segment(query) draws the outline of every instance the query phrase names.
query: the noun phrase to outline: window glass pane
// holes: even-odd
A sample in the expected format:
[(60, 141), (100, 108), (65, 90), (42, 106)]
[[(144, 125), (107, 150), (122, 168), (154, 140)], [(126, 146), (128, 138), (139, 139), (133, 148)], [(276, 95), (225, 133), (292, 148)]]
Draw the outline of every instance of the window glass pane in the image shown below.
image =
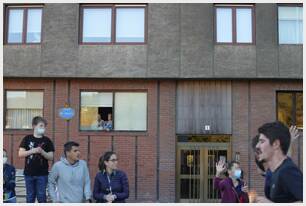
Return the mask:
[(297, 127), (302, 129), (303, 127), (303, 93), (296, 93), (296, 123)]
[(37, 92), (15, 91), (8, 91), (6, 97), (7, 104), (6, 107), (6, 124), (5, 128), (8, 129), (28, 129), (32, 128), (32, 125), (31, 125), (33, 117), (38, 116), (42, 116), (43, 114), (43, 92)]
[(277, 104), (278, 110), (278, 120), (282, 122), (287, 126), (290, 127), (293, 123), (292, 113), (293, 105), (293, 94), (291, 93), (278, 93), (278, 100)]
[(115, 130), (124, 130), (145, 131), (147, 128), (147, 93), (116, 93), (115, 96), (115, 119), (114, 117), (115, 125)]
[(232, 9), (230, 8), (217, 8), (216, 18), (217, 24), (217, 42), (232, 42)]
[(81, 116), (80, 129), (83, 130), (111, 130), (112, 128), (112, 116), (113, 108), (112, 110), (113, 100), (113, 94), (109, 92), (108, 93), (90, 92), (81, 92)]
[(198, 178), (191, 178), (189, 179), (180, 179), (180, 198), (183, 199), (200, 199), (200, 179)]
[(11, 43), (21, 43), (22, 41), (23, 22), (23, 13), (24, 13), (23, 9), (9, 9), (9, 13), (8, 38), (8, 42)]
[(112, 12), (111, 8), (84, 8), (83, 13), (83, 42), (111, 42), (111, 24)]
[(302, 20), (303, 12), (303, 8), (301, 7), (278, 7), (278, 14), (279, 22), (278, 20), (279, 32), (279, 43), (282, 44), (301, 44), (303, 41), (303, 18)]
[(200, 172), (200, 150), (181, 150), (181, 155), (180, 170), (180, 174), (183, 175), (198, 175)]
[(237, 34), (237, 42), (242, 43), (251, 43), (252, 41), (252, 9), (246, 9), (248, 8), (240, 9), (237, 8), (236, 11), (236, 16)]
[(28, 9), (27, 28), (27, 43), (39, 43), (41, 40), (41, 25), (42, 13), (42, 9)]
[(143, 8), (117, 8), (116, 11), (116, 42), (144, 42), (144, 37), (145, 13), (145, 9)]

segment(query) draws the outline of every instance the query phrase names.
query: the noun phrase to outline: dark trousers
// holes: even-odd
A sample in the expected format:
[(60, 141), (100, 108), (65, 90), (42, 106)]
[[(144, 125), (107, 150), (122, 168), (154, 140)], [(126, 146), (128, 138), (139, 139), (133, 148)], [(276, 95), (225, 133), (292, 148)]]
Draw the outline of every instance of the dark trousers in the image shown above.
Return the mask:
[(26, 199), (27, 203), (34, 203), (36, 198), (39, 203), (46, 203), (46, 189), (48, 181), (48, 176), (25, 176), (26, 194)]

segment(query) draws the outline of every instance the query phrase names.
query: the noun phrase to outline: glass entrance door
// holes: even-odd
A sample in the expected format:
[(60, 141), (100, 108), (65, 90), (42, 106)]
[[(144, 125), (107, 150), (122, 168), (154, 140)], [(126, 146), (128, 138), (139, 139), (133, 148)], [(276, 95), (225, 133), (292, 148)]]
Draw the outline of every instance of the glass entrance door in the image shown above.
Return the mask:
[(177, 149), (177, 189), (176, 187), (177, 195), (177, 202), (199, 203), (206, 202), (219, 202), (219, 196), (218, 192), (214, 189), (213, 182), (213, 178), (216, 172), (215, 167), (216, 162), (220, 159), (220, 156), (224, 156), (227, 160), (230, 154), (229, 147), (229, 143), (205, 143), (201, 142), (183, 143), (179, 142)]

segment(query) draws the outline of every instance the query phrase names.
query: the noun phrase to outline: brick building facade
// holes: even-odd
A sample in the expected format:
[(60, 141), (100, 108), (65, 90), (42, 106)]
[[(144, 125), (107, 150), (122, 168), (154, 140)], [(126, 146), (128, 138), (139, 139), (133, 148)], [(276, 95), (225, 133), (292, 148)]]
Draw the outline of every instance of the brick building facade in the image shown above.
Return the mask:
[[(216, 197), (210, 197), (214, 192), (209, 190), (210, 170), (210, 164), (221, 156), (209, 152), (219, 151), (229, 159), (239, 159), (249, 186), (263, 195), (263, 178), (257, 173), (251, 146), (251, 138), (256, 135), (258, 127), (264, 123), (277, 120), (279, 111), (278, 92), (291, 93), (302, 93), (302, 44), (292, 45), (279, 45), (277, 35), (277, 9), (279, 5), (273, 4), (262, 4), (250, 5), (254, 12), (255, 41), (251, 44), (241, 45), (216, 44), (214, 37), (214, 19), (216, 4), (145, 4), (147, 11), (146, 30), (147, 42), (139, 45), (83, 45), (78, 42), (80, 4), (43, 4), (42, 41), (37, 45), (16, 45), (4, 44), (4, 101), (8, 91), (43, 91), (43, 116), (48, 120), (47, 135), (55, 144), (55, 162), (62, 155), (63, 145), (67, 140), (74, 140), (80, 143), (82, 158), (88, 162), (92, 182), (98, 170), (98, 160), (101, 154), (108, 150), (114, 150), (118, 155), (120, 169), (125, 170), (129, 178), (130, 192), (129, 202), (177, 202), (184, 201), (211, 202), (218, 201)], [(81, 91), (124, 91), (131, 92), (140, 91), (147, 94), (147, 129), (143, 131), (82, 131), (80, 127), (81, 117)], [(17, 152), (21, 139), (32, 130), (5, 128), (4, 133), (4, 147), (8, 152), (11, 162), (19, 169), (23, 168), (24, 160), (17, 157)], [(190, 165), (200, 160), (198, 172), (188, 173), (199, 185), (194, 184), (184, 176), (183, 167), (194, 168), (188, 165), (188, 155), (193, 155)], [(66, 103), (76, 110), (75, 116), (68, 122), (59, 117), (58, 112)], [(293, 145), (293, 159), (302, 170), (302, 139)], [(196, 188), (186, 196), (183, 181), (190, 181), (185, 184)], [(5, 113), (7, 106), (6, 101), (3, 108)], [(298, 102), (298, 97), (294, 97), (294, 103)], [(294, 109), (294, 114), (298, 113), (298, 109)], [(181, 162), (187, 160), (187, 166)]]

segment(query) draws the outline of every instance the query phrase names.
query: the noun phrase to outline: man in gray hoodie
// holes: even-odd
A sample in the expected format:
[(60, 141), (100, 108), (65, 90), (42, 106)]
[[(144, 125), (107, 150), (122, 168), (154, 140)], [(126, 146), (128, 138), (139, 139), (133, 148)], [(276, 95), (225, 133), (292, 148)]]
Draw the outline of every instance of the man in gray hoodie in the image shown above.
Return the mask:
[(50, 173), (48, 177), (48, 191), (51, 198), (52, 202), (57, 203), (74, 203), (91, 202), (91, 198), (90, 179), (87, 164), (84, 160), (80, 160), (79, 144), (72, 141), (68, 141), (64, 146), (64, 152), (65, 156), (59, 161), (54, 164)]

